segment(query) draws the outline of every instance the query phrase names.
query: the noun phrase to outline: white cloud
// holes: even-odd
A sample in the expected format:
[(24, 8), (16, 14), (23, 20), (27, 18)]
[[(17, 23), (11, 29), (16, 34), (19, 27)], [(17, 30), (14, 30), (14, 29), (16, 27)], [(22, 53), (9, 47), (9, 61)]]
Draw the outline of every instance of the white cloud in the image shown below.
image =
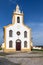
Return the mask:
[(43, 23), (37, 23), (33, 22), (35, 23), (26, 23), (26, 25), (31, 27), (32, 29), (32, 33), (33, 41), (35, 45), (39, 45), (42, 44), (43, 46)]

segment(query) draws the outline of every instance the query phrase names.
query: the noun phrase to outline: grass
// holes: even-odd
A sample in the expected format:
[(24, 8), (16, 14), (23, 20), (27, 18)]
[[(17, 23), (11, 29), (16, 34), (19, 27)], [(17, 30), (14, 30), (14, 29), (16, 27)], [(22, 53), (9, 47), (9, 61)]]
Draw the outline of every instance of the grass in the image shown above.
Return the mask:
[(40, 49), (32, 49), (32, 51), (42, 51), (43, 53), (43, 49), (39, 50)]

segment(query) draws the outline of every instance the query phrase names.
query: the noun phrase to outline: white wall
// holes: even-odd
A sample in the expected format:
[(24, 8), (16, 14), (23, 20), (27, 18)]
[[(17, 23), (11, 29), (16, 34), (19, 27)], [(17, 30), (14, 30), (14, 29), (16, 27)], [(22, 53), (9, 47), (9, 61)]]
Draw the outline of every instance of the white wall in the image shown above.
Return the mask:
[[(8, 26), (10, 27), (6, 28), (6, 48), (9, 49), (10, 49), (9, 46), (9, 41), (12, 40), (13, 42), (13, 48), (11, 49), (15, 48), (16, 50), (15, 46), (16, 48), (16, 40), (19, 39), (20, 39), (22, 43), (21, 44), (21, 48), (24, 48), (24, 41), (27, 41), (28, 45), (27, 43), (27, 48), (30, 48), (30, 40), (31, 42), (30, 37), (30, 29), (29, 29), (25, 26), (21, 25), (17, 23), (12, 26)], [(13, 30), (13, 37), (9, 37), (9, 30)], [(25, 37), (24, 39), (24, 31), (27, 31), (27, 35), (28, 34), (26, 39)], [(18, 31), (20, 31), (21, 34), (19, 36), (15, 33)]]

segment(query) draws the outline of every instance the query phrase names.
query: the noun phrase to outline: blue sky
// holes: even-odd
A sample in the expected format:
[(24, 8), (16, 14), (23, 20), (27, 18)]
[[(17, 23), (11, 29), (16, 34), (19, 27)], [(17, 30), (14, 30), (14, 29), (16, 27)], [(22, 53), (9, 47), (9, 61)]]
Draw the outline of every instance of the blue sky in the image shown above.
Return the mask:
[(32, 28), (32, 35), (33, 41), (33, 45), (43, 45), (43, 0), (0, 0), (0, 44), (2, 44), (4, 42), (3, 37), (3, 26), (5, 26), (9, 24), (11, 24), (12, 20), (12, 16), (13, 12), (14, 11), (17, 4), (20, 6), (21, 11), (25, 12), (24, 13), (24, 21), (25, 25), (26, 25), (31, 28)]

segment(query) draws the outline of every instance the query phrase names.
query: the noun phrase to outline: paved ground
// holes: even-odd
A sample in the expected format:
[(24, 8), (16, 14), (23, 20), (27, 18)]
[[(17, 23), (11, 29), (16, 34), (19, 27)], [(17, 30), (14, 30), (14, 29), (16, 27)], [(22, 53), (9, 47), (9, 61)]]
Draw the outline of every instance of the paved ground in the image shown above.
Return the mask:
[(3, 52), (3, 50), (0, 50), (0, 52)]
[(4, 56), (0, 56), (0, 65), (43, 65), (43, 53), (39, 52), (32, 52), (30, 53), (17, 53), (9, 54)]
[(43, 65), (43, 58), (10, 58), (4, 59), (6, 58), (0, 58), (0, 65)]
[(11, 58), (7, 59), (10, 60), (12, 62), (23, 65), (43, 65), (43, 58)]
[(0, 58), (0, 65), (19, 65), (21, 64), (11, 62), (8, 60), (4, 58)]
[(27, 53), (29, 52), (25, 53), (18, 52), (11, 54), (5, 56), (12, 58), (12, 57), (15, 58), (31, 58), (35, 57), (33, 58), (39, 57), (43, 57), (43, 53), (39, 52), (41, 53), (37, 52), (38, 53), (34, 52), (31, 52)]

